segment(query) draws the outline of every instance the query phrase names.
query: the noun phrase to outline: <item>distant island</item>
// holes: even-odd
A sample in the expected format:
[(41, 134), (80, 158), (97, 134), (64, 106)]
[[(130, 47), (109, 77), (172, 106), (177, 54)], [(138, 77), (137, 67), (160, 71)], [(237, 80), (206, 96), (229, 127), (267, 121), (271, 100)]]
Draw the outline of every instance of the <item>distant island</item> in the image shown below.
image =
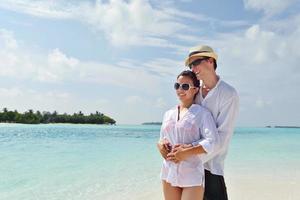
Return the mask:
[(97, 111), (93, 114), (92, 112), (90, 115), (85, 115), (80, 111), (77, 113), (72, 114), (74, 115), (70, 115), (66, 114), (68, 113), (60, 114), (55, 111), (52, 113), (45, 111), (42, 112), (38, 111), (35, 112), (31, 109), (23, 113), (19, 113), (17, 110), (13, 111), (9, 111), (5, 107), (1, 113), (0, 111), (0, 122), (11, 123), (34, 124), (39, 124), (44, 123), (42, 124), (55, 123), (61, 123), (84, 124), (112, 124), (110, 125), (117, 124), (115, 120)]
[(162, 125), (162, 122), (145, 122), (143, 123), (141, 124), (143, 125)]
[(266, 126), (266, 128), (300, 128), (300, 126)]

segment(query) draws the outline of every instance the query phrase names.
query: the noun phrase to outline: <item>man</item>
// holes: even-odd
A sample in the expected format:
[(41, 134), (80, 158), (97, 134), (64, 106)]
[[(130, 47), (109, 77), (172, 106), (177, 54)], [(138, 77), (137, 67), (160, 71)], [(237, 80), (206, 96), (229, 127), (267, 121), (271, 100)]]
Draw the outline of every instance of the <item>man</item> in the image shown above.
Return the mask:
[[(216, 73), (217, 65), (217, 55), (211, 47), (203, 45), (191, 48), (188, 56), (185, 61), (185, 65), (189, 67), (197, 76), (198, 79), (202, 82), (200, 90), (195, 100), (195, 102), (205, 107), (212, 112), (218, 130), (219, 138), (218, 144), (213, 153), (204, 155), (204, 160), (207, 162), (204, 164), (205, 170), (205, 187), (204, 200), (226, 200), (228, 199), (224, 177), (224, 162), (232, 135), (234, 130), (234, 124), (238, 112), (239, 102), (238, 94), (234, 88), (222, 80), (220, 78)], [(188, 145), (176, 145), (172, 152), (166, 155), (166, 143), (169, 141), (162, 141), (157, 145), (163, 157), (175, 162), (179, 162), (186, 159), (192, 155), (203, 153), (203, 152), (198, 142)]]

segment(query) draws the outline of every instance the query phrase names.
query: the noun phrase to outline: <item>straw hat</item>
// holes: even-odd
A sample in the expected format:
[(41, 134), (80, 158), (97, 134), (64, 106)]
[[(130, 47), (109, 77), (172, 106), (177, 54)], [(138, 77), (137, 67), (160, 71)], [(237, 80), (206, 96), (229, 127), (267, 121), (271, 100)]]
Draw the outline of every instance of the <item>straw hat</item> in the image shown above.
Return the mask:
[(192, 47), (189, 52), (189, 56), (185, 59), (185, 66), (189, 66), (191, 63), (200, 58), (206, 57), (210, 57), (215, 59), (217, 61), (218, 56), (217, 55), (211, 47), (204, 45), (199, 45), (201, 46)]

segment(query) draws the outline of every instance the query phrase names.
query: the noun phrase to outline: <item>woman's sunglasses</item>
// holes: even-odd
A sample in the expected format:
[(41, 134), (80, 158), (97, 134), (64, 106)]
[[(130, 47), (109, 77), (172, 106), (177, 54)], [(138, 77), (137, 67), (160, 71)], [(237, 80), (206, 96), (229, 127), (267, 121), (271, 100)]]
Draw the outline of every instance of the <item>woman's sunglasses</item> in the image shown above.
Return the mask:
[(177, 83), (174, 84), (174, 89), (177, 90), (180, 88), (183, 90), (187, 91), (191, 88), (197, 88), (189, 84), (185, 83), (181, 84)]

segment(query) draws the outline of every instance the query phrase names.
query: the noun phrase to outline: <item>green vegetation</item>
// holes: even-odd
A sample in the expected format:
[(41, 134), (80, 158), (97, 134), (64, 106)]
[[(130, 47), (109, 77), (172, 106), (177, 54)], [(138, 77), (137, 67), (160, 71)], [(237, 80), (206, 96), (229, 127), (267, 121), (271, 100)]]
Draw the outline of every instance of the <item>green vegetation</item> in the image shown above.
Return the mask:
[(77, 113), (72, 114), (74, 115), (69, 115), (65, 113), (63, 114), (59, 114), (55, 111), (52, 113), (43, 111), (42, 114), (39, 110), (35, 112), (31, 109), (23, 113), (18, 113), (17, 110), (13, 111), (9, 111), (5, 107), (1, 113), (0, 111), (0, 122), (13, 123), (35, 124), (46, 123), (64, 123), (87, 124), (115, 124), (116, 122), (115, 120), (97, 111), (96, 112), (95, 114), (91, 113), (90, 115), (86, 116), (80, 111)]
[(276, 125), (278, 126), (266, 126), (266, 128), (300, 128), (300, 126), (280, 126)]
[(145, 122), (143, 123), (141, 124), (143, 125), (162, 125), (162, 122)]

